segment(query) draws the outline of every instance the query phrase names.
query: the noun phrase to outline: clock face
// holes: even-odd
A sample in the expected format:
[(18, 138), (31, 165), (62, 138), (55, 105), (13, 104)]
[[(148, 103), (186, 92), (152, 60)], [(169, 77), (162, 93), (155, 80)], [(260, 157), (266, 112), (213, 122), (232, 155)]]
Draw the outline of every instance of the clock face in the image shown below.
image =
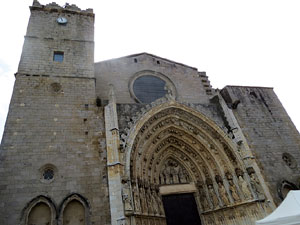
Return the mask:
[(66, 24), (67, 23), (67, 19), (64, 17), (59, 17), (58, 19), (57, 17), (57, 22), (60, 24)]

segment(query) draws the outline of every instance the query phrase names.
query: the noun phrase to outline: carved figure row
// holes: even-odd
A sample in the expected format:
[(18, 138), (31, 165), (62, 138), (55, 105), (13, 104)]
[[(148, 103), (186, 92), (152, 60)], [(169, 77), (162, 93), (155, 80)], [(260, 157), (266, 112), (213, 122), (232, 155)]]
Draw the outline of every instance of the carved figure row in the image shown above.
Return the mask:
[(200, 201), (203, 211), (207, 211), (216, 209), (221, 207), (225, 207), (231, 205), (244, 201), (255, 199), (264, 199), (264, 193), (261, 185), (253, 169), (253, 168), (247, 171), (249, 172), (244, 174), (241, 170), (237, 169), (237, 175), (238, 179), (235, 181), (231, 175), (227, 174), (226, 178), (222, 178), (217, 175), (214, 182), (211, 178), (206, 178), (206, 184), (199, 182), (197, 184), (199, 195)]
[(122, 192), (125, 211), (128, 215), (134, 211), (136, 214), (140, 214), (156, 216), (163, 216), (164, 214), (163, 206), (160, 194), (159, 193), (159, 189), (158, 185), (150, 184), (146, 182), (136, 179), (131, 182), (132, 193), (132, 197), (130, 190), (129, 184), (130, 186), (129, 180), (125, 181), (123, 179), (123, 187)]
[[(217, 175), (214, 180), (207, 178), (205, 183), (197, 182), (200, 204), (203, 211), (210, 211), (236, 204), (240, 202), (264, 197), (263, 190), (253, 168), (248, 168), (246, 173), (239, 169), (236, 169), (236, 176), (227, 173), (225, 179)], [(164, 214), (163, 204), (159, 192), (159, 186), (139, 179), (135, 179), (131, 181), (128, 179), (123, 179), (123, 187), (122, 191), (125, 210), (126, 215), (132, 215), (132, 214), (154, 218), (162, 218)], [(177, 166), (172, 158), (171, 160), (167, 161), (166, 165), (173, 166)]]
[(268, 211), (270, 211), (269, 210), (265, 208), (264, 204), (259, 202), (252, 202), (245, 205), (240, 205), (236, 207), (229, 210), (222, 210), (211, 213), (205, 214), (203, 216), (203, 220), (205, 224), (212, 225), (220, 225), (239, 224), (243, 225), (250, 224), (255, 224), (255, 221), (265, 216), (265, 215), (264, 211), (260, 209), (263, 208)]

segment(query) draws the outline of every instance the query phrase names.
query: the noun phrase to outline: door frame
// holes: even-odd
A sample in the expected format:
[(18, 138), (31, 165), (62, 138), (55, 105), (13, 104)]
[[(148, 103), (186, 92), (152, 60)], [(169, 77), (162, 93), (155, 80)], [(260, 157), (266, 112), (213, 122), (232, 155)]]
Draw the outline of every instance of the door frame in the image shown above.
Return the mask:
[(168, 195), (174, 195), (179, 194), (192, 193), (195, 199), (196, 204), (199, 217), (201, 221), (202, 225), (204, 225), (204, 220), (201, 212), (202, 212), (201, 208), (200, 207), (200, 200), (198, 192), (196, 186), (194, 182), (192, 182), (188, 184), (179, 184), (163, 185), (159, 187), (159, 192), (161, 196)]

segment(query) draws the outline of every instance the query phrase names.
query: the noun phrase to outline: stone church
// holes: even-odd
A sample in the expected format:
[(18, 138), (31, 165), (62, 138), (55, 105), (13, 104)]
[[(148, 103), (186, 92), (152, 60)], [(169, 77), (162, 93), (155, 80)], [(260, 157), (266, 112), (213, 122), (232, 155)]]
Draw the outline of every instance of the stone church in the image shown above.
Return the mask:
[(82, 10), (75, 5), (67, 4), (63, 7), (53, 3), (43, 5), (34, 0), (18, 70), (15, 75), (15, 83), (0, 151), (0, 225), (201, 225), (251, 225), (274, 210), (290, 190), (298, 189), (300, 179), (300, 135), (271, 87), (226, 86), (221, 90), (212, 88), (205, 72), (199, 72), (196, 68), (147, 53), (142, 53), (94, 63), (94, 15), (92, 9)]

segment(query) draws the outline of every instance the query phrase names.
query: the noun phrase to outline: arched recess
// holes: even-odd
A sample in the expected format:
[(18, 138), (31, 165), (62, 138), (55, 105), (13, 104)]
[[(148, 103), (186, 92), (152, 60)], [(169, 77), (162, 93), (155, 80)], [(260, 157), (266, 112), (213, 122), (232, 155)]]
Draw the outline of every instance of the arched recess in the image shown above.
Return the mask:
[(44, 196), (38, 196), (30, 201), (24, 209), (22, 213), (22, 215), (21, 224), (28, 225), (33, 225), (31, 224), (39, 225), (43, 225), (47, 224), (52, 225), (56, 225), (56, 219), (57, 211), (55, 205), (52, 200), (48, 197)]
[(59, 225), (90, 225), (90, 207), (88, 202), (84, 197), (79, 194), (72, 194), (70, 195), (64, 199), (60, 206), (59, 211)]
[[(131, 190), (132, 201), (126, 199), (124, 203), (125, 211), (129, 209), (134, 216), (137, 224), (142, 223), (146, 220), (160, 221), (159, 223), (164, 224), (164, 213), (160, 190), (162, 186), (184, 184), (192, 184), (197, 188), (194, 192), (199, 212), (203, 220), (208, 221), (208, 215), (219, 213), (226, 209), (255, 202), (258, 196), (252, 184), (246, 168), (238, 153), (236, 144), (211, 120), (199, 112), (187, 106), (172, 100), (150, 109), (130, 130), (126, 140), (125, 156), (125, 179), (122, 184)], [(256, 173), (251, 172), (254, 178)], [(223, 221), (222, 224), (230, 224)]]

